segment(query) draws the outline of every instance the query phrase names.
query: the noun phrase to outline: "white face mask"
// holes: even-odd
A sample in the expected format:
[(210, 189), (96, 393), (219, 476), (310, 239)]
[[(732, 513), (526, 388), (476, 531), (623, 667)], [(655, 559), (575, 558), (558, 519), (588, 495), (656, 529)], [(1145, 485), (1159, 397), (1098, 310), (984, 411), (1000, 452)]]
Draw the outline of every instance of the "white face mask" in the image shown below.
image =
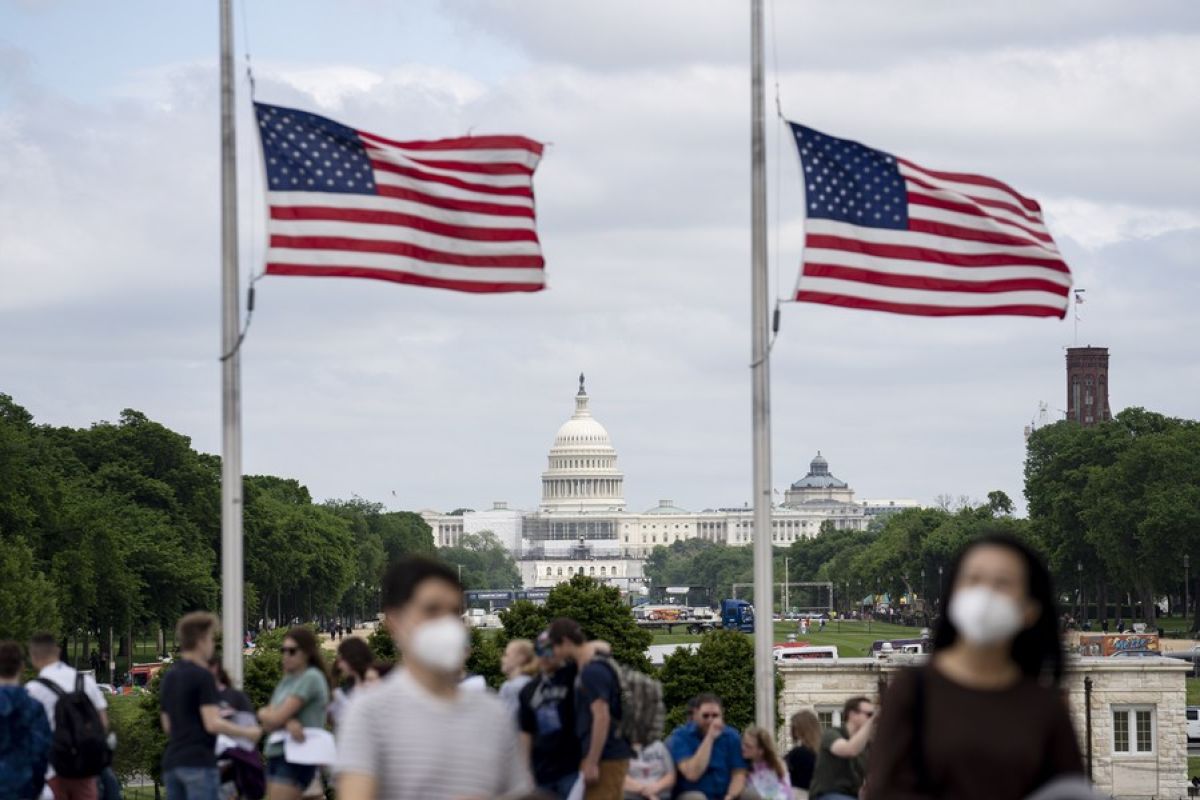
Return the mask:
[(955, 591), (949, 605), (948, 611), (949, 619), (966, 642), (978, 645), (993, 645), (1011, 638), (1024, 628), (1022, 614), (1016, 602), (1010, 598), (982, 585)]
[(444, 616), (416, 627), (411, 636), (409, 650), (407, 654), (429, 668), (448, 674), (457, 674), (462, 668), (466, 660), (469, 641), (468, 633), (461, 621), (452, 616)]

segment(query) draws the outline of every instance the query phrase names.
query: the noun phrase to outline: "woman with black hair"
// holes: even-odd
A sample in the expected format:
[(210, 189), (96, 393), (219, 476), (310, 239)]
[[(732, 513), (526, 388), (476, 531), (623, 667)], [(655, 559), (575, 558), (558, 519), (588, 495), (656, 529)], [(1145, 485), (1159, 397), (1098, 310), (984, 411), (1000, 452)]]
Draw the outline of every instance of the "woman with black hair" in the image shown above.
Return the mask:
[(334, 666), (336, 675), (341, 678), (341, 685), (336, 688), (328, 708), (329, 717), (335, 727), (339, 724), (353, 694), (366, 685), (374, 672), (374, 656), (366, 641), (356, 637), (342, 639), (337, 649), (337, 654)]
[(870, 752), (866, 790), (870, 800), (914, 800), (918, 798), (1020, 800), (1052, 782), (1071, 775), (1082, 780), (1082, 760), (1064, 696), (1058, 686), (1063, 670), (1063, 652), (1057, 625), (1057, 610), (1050, 575), (1042, 560), (1028, 545), (1006, 534), (989, 534), (969, 542), (951, 566), (941, 608), (946, 609), (935, 630), (933, 655), (928, 665), (896, 674), (886, 692)]

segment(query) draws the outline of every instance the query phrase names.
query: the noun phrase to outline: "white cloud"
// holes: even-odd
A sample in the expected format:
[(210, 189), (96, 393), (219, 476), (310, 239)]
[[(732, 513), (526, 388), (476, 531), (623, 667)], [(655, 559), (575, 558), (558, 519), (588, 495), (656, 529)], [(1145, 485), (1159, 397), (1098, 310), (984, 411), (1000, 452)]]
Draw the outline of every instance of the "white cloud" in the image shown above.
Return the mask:
[(1167, 208), (1161, 209), (1115, 204), (1098, 203), (1078, 198), (1047, 198), (1043, 204), (1048, 224), (1057, 235), (1070, 237), (1091, 250), (1127, 240), (1153, 238), (1167, 232), (1200, 228), (1200, 208), (1194, 209)]
[[(748, 91), (740, 6), (501, 4), (473, 5), (469, 24), (526, 49), (529, 66), (490, 80), (420, 63), (367, 70), (351, 62), (258, 64), (258, 98), (332, 114), (348, 124), (401, 137), (516, 130), (551, 143), (536, 182), (551, 289), (537, 296), (481, 298), (367, 282), (270, 278), (259, 284), (258, 311), (244, 354), (248, 470), (299, 476), (320, 496), (359, 494), (409, 507), (536, 503), (538, 475), (556, 426), (570, 413), (575, 374), (587, 371), (596, 412), (617, 441), (633, 508), (670, 496), (686, 508), (737, 503), (749, 498)], [(1192, 343), (1200, 338), (1190, 298), (1196, 296), (1197, 215), (1197, 26), (1186, 8), (1168, 26), (1108, 3), (1077, 19), (1054, 5), (1038, 27), (998, 6), (906, 17), (804, 4), (820, 25), (779, 4), (787, 109), (811, 124), (941, 167), (991, 173), (1040, 198), (1088, 299), (1079, 335), (1114, 348), (1113, 400), (1198, 417), (1200, 388)], [(70, 104), (53, 90), (12, 92), (0, 113), (0, 335), (23, 344), (0, 353), (2, 388), (49, 422), (83, 424), (137, 406), (217, 450), (217, 193), (215, 73), (211, 64), (167, 64), (144, 69), (90, 104)], [(1071, 343), (1072, 324), (1029, 320), (929, 321), (789, 304), (774, 355), (776, 485), (798, 478), (818, 447), (863, 495), (1020, 494), (1021, 429), (1044, 398), (1056, 409), (1063, 389), (1061, 346)], [(786, 148), (768, 172), (782, 181), (780, 284), (790, 291), (801, 245), (793, 153)], [(243, 253), (262, 253), (257, 146), (245, 135), (240, 151)], [(848, 44), (820, 32), (851, 21), (858, 35)]]

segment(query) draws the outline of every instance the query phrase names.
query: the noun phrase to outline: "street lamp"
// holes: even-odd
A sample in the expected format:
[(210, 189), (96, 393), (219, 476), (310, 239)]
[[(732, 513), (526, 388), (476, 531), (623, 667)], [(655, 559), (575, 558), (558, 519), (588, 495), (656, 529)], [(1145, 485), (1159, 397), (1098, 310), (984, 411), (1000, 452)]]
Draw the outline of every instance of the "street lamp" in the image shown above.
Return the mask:
[(1190, 560), (1189, 555), (1185, 553), (1184, 557), (1185, 579), (1185, 599), (1183, 613), (1186, 625), (1189, 614), (1190, 604), (1190, 576), (1189, 572), (1190, 566)]
[(1078, 594), (1077, 598), (1079, 611), (1078, 614), (1081, 628), (1083, 622), (1086, 618), (1087, 610), (1084, 602), (1083, 583), (1082, 573), (1083, 567), (1081, 560), (1077, 560), (1078, 590)]

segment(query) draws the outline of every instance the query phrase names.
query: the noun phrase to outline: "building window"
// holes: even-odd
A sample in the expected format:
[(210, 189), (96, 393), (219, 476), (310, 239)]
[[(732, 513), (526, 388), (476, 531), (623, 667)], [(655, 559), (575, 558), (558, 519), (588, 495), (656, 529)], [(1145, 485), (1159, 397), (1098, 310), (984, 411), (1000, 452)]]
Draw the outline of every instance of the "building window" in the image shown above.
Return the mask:
[(589, 575), (595, 575), (596, 570), (594, 566), (590, 567), (589, 568)]
[(602, 566), (601, 565), (600, 572), (600, 576), (602, 577), (606, 576), (606, 567)]
[(563, 576), (563, 571), (562, 567), (559, 567), (557, 573), (558, 578)]
[(828, 729), (832, 727), (837, 727), (841, 725), (841, 708), (830, 706), (816, 706), (815, 711), (823, 729)]
[(1154, 754), (1155, 729), (1155, 716), (1153, 707), (1120, 707), (1114, 706), (1112, 711), (1113, 717), (1113, 752), (1117, 754), (1138, 755), (1150, 755)]
[(552, 567), (547, 566), (546, 574), (548, 577), (552, 575)]

